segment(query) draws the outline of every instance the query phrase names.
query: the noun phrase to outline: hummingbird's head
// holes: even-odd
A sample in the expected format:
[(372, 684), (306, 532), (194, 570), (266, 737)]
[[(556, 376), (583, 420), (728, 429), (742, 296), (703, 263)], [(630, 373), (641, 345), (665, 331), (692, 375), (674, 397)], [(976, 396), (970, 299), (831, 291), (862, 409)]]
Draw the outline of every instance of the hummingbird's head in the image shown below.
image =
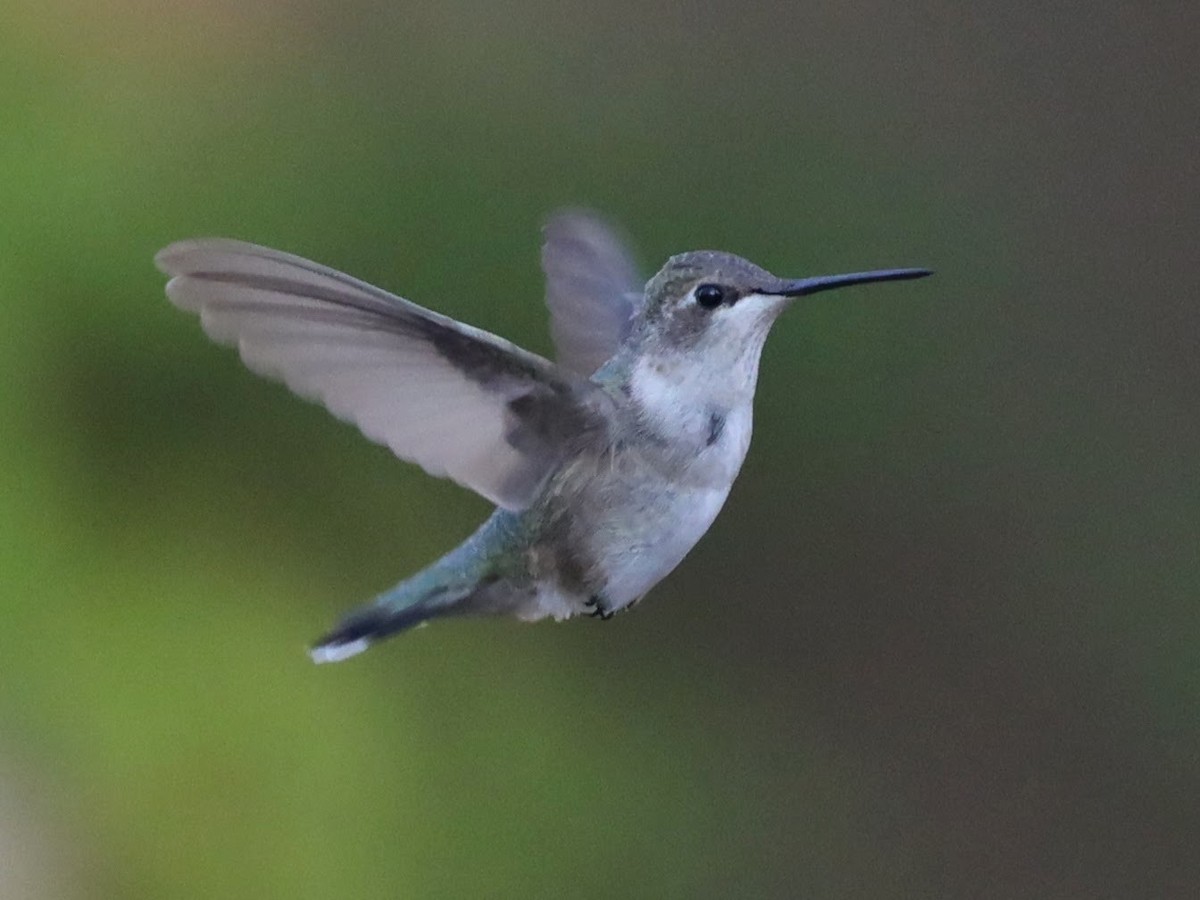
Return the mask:
[(641, 309), (624, 348), (624, 360), (629, 366), (629, 391), (641, 410), (643, 423), (686, 448), (717, 446), (728, 422), (742, 423), (731, 428), (722, 458), (734, 475), (748, 444), (750, 414), (761, 350), (773, 322), (794, 299), (813, 293), (866, 282), (923, 277), (931, 273), (922, 269), (898, 269), (800, 279), (782, 279), (736, 255), (714, 251), (696, 251), (673, 256), (647, 284)]
[(756, 363), (759, 350), (774, 320), (796, 298), (826, 290), (870, 282), (918, 278), (932, 273), (924, 269), (894, 269), (798, 279), (783, 279), (736, 255), (717, 251), (694, 251), (672, 256), (646, 286), (639, 338), (661, 352), (698, 352), (707, 357), (739, 359), (748, 352)]

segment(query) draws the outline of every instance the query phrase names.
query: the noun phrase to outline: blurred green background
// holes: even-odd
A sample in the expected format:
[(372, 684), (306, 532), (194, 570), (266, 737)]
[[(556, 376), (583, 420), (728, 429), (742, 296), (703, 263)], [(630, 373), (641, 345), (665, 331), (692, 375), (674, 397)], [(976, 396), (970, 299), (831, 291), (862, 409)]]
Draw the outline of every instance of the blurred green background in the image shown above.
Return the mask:
[[(1200, 91), (1195, 74), (1200, 18), (1196, 4), (713, 3), (451, 2), (6, 2), (0, 40), (0, 898), (793, 897), (1192, 897), (1200, 876), (1200, 296)], [(630, 230), (647, 275), (670, 253), (704, 246), (733, 250), (789, 276), (902, 264), (936, 267), (932, 281), (823, 295), (787, 316), (766, 347), (754, 448), (722, 516), (688, 561), (635, 612), (607, 623), (444, 622), (337, 667), (312, 667), (302, 651), (337, 615), (452, 547), (488, 512), (482, 500), (398, 462), (332, 417), (252, 375), (166, 303), (151, 255), (170, 240), (207, 233), (239, 237), (308, 255), (548, 354), (537, 259), (541, 219), (562, 204), (601, 208)]]

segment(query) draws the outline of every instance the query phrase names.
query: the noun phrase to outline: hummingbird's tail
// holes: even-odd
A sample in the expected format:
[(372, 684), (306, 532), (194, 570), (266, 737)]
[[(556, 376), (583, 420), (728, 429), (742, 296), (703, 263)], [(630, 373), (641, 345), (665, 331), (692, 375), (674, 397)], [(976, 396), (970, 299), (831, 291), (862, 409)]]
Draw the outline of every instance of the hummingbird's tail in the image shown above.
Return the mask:
[(421, 609), (410, 609), (391, 613), (385, 608), (371, 603), (345, 616), (337, 626), (314, 643), (310, 650), (311, 659), (316, 663), (339, 662), (364, 651), (375, 642), (425, 621), (427, 617)]
[(363, 652), (376, 642), (440, 616), (471, 612), (471, 600), (478, 585), (471, 584), (455, 586), (443, 584), (430, 585), (423, 572), (378, 597), (375, 601), (347, 614), (336, 627), (317, 641), (310, 650), (310, 655), (315, 663), (337, 662)]
[(340, 661), (360, 653), (376, 642), (435, 618), (452, 615), (510, 612), (514, 609), (514, 585), (508, 580), (512, 573), (503, 561), (521, 541), (521, 520), (503, 510), (498, 510), (469, 539), (433, 564), (380, 595), (371, 603), (353, 611), (312, 647), (310, 654), (316, 663)]

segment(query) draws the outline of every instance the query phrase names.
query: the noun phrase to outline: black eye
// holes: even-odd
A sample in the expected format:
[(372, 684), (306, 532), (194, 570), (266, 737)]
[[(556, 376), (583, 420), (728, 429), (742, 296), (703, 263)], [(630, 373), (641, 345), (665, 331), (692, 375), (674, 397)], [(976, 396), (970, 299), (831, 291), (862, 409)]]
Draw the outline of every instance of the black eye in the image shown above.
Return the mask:
[(715, 284), (702, 284), (695, 289), (694, 296), (698, 305), (705, 309), (714, 309), (726, 301), (727, 289)]

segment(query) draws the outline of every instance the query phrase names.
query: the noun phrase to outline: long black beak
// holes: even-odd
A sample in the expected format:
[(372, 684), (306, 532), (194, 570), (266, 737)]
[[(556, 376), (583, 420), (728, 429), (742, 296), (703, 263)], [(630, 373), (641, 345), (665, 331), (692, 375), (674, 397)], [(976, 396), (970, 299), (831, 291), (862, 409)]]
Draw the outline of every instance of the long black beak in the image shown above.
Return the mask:
[(804, 296), (827, 290), (861, 284), (884, 281), (918, 279), (933, 274), (931, 270), (920, 268), (901, 268), (826, 276), (818, 276), (786, 282), (777, 290), (770, 293), (791, 297)]

